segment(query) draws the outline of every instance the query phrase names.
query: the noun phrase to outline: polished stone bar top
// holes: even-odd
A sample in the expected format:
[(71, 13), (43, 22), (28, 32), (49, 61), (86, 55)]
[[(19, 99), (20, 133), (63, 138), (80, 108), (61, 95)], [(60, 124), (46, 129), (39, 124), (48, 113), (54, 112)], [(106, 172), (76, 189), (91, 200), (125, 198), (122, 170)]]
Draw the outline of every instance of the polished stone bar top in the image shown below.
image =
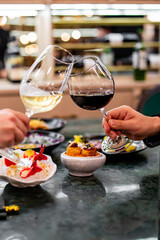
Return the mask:
[(7, 204), (16, 204), (20, 206), (20, 211), (19, 215), (10, 216), (5, 220), (0, 220), (0, 240), (53, 240), (135, 240), (150, 239), (154, 240), (158, 239), (158, 227), (159, 223), (158, 216), (158, 192), (159, 170), (159, 147), (151, 149), (148, 148), (141, 152), (122, 155), (107, 156), (106, 163), (90, 177), (82, 178), (68, 175), (68, 170), (60, 163), (60, 155), (66, 148), (68, 140), (75, 134), (98, 134), (103, 134), (103, 130), (101, 125), (101, 121), (97, 119), (83, 120), (78, 120), (68, 120), (68, 124), (60, 132), (66, 137), (65, 141), (50, 153), (54, 161), (57, 165), (57, 172), (50, 180), (38, 186), (31, 188), (16, 188), (5, 182), (4, 180), (0, 179), (0, 193), (4, 198)]

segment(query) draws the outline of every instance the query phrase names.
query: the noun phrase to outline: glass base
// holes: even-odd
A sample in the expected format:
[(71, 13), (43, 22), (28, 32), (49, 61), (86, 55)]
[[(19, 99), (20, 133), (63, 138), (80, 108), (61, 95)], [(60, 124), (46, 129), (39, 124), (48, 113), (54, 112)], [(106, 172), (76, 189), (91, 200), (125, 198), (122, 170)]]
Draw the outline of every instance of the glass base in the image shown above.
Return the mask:
[(106, 136), (102, 143), (102, 151), (105, 152), (107, 151), (109, 153), (113, 153), (117, 152), (116, 153), (124, 151), (131, 145), (133, 141), (129, 139), (125, 136), (124, 135), (120, 136), (116, 136), (118, 137), (115, 139), (113, 139), (108, 136)]

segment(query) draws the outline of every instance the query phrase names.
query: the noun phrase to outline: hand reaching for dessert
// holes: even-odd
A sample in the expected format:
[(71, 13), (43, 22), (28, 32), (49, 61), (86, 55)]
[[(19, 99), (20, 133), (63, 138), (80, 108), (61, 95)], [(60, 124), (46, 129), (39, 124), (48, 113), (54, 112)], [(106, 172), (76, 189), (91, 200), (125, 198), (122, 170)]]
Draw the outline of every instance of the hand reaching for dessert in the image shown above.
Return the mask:
[(111, 110), (107, 112), (107, 118), (103, 118), (102, 123), (105, 133), (113, 139), (115, 139), (119, 133), (125, 134), (128, 138), (136, 140), (142, 140), (147, 137), (150, 136), (160, 133), (160, 119), (158, 116), (154, 117), (149, 117), (144, 115), (140, 113), (128, 106), (122, 106)]
[(24, 114), (20, 112), (9, 109), (2, 109), (4, 110), (0, 110), (0, 148), (3, 148), (12, 146), (21, 142), (24, 138), (29, 129), (29, 123), (30, 119)]

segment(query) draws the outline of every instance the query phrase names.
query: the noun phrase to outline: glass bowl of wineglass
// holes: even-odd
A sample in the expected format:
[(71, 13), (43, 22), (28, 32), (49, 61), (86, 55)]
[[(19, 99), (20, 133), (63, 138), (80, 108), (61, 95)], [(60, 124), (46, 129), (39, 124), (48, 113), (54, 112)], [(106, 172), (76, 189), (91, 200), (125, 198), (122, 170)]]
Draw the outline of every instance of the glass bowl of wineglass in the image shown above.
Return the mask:
[[(83, 60), (84, 68), (82, 72), (75, 72), (76, 61), (73, 66), (73, 70), (68, 83), (69, 93), (73, 101), (80, 107), (86, 110), (99, 110), (107, 120), (107, 114), (105, 111), (105, 106), (110, 102), (114, 95), (115, 91), (115, 85), (114, 80), (111, 74), (98, 57), (94, 56), (87, 56), (82, 59)], [(127, 136), (122, 135), (118, 135), (116, 139), (112, 139), (107, 135), (104, 141), (105, 146), (109, 151), (109, 153), (119, 152), (123, 151), (130, 146), (131, 140), (126, 137)]]
[[(25, 114), (30, 118), (33, 114), (50, 111), (55, 108), (60, 102), (67, 85), (72, 70), (74, 59), (71, 53), (59, 46), (55, 45), (48, 45), (44, 50), (38, 57), (29, 69), (27, 73), (21, 82), (20, 87), (20, 96), (26, 110)], [(0, 150), (0, 154), (7, 157), (12, 160), (16, 162), (16, 157), (13, 152), (12, 148), (5, 148)]]
[(49, 45), (39, 56), (30, 68), (28, 72), (22, 81), (20, 87), (20, 96), (23, 103), (26, 109), (26, 114), (29, 118), (34, 114), (49, 111), (55, 108), (60, 102), (62, 98), (63, 93), (65, 90), (72, 70), (73, 62), (73, 57), (70, 52), (56, 45)]

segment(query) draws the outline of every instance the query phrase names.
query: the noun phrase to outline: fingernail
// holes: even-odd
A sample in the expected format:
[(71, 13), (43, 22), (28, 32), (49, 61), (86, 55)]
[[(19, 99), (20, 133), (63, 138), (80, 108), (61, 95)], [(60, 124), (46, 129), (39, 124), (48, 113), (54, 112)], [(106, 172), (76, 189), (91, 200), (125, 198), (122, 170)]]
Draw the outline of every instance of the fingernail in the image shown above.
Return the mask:
[(116, 125), (114, 120), (110, 120), (110, 123), (111, 127), (115, 127)]
[(113, 140), (114, 136), (113, 133), (112, 135), (111, 133), (110, 136)]
[(107, 132), (109, 132), (106, 130), (108, 130), (106, 126), (104, 124), (103, 128), (104, 126), (104, 131)]

